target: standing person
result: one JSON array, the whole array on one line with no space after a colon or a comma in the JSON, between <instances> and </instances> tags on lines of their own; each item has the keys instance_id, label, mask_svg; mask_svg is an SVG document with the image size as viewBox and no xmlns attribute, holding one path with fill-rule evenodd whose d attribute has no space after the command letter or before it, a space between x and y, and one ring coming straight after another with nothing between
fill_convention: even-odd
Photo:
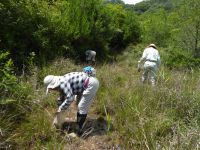
<instances>
[{"instance_id":1,"label":"standing person","mask_svg":"<svg viewBox=\"0 0 200 150\"><path fill-rule=\"evenodd\" d=\"M85 50L86 62L86 63L92 65L90 64L94 65L95 63L96 52L92 50L87 50L86 52Z\"/></svg>"},{"instance_id":2,"label":"standing person","mask_svg":"<svg viewBox=\"0 0 200 150\"><path fill-rule=\"evenodd\" d=\"M58 107L58 109L56 113L56 117L57 117L62 114L60 113L67 109L75 98L75 95L79 95L77 100L78 108L77 116L78 134L81 134L84 122L85 122L89 108L90 107L94 97L95 96L99 86L99 82L97 78L94 76L96 76L96 72L94 68L89 66L88 66L84 68L83 67L83 72L73 72L66 74L63 76L59 76L49 75L44 78L44 83L47 88L46 94L49 90L53 90L56 91L60 93L60 96L57 101Z\"/></svg>"},{"instance_id":3,"label":"standing person","mask_svg":"<svg viewBox=\"0 0 200 150\"><path fill-rule=\"evenodd\" d=\"M155 44L151 44L146 48L145 48L142 56L138 62L138 70L140 73L141 67L141 63L144 62L144 71L142 77L142 81L144 84L147 80L149 76L152 87L153 86L155 86L156 82L157 72L160 66L160 57L159 53Z\"/></svg>"}]
</instances>

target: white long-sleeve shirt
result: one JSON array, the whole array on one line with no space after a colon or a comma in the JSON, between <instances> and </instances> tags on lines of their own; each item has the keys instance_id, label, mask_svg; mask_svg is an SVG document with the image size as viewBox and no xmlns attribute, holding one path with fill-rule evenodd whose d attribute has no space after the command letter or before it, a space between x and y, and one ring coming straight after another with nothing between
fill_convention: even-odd
<instances>
[{"instance_id":1,"label":"white long-sleeve shirt","mask_svg":"<svg viewBox=\"0 0 200 150\"><path fill-rule=\"evenodd\" d=\"M160 64L160 56L158 50L152 47L149 47L145 49L142 56L138 62L140 65L141 62L146 61L155 62L158 66L159 68Z\"/></svg>"},{"instance_id":2,"label":"white long-sleeve shirt","mask_svg":"<svg viewBox=\"0 0 200 150\"><path fill-rule=\"evenodd\" d=\"M95 61L96 52L92 50L87 50L85 53L86 57L86 61Z\"/></svg>"}]
</instances>

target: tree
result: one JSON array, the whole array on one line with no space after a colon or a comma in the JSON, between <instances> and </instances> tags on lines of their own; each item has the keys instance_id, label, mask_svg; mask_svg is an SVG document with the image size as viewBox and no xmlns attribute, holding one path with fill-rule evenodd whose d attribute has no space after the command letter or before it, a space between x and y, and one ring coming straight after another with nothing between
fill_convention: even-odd
<instances>
[{"instance_id":1,"label":"tree","mask_svg":"<svg viewBox=\"0 0 200 150\"><path fill-rule=\"evenodd\" d=\"M187 1L184 0L183 4L181 8L178 13L179 14L180 22L180 43L186 50L192 51L195 57L200 57L200 10L200 2L199 0L195 0Z\"/></svg>"},{"instance_id":2,"label":"tree","mask_svg":"<svg viewBox=\"0 0 200 150\"><path fill-rule=\"evenodd\" d=\"M168 18L166 10L160 9L153 13L145 13L145 14L141 16L143 29L143 40L148 43L151 42L149 43L153 42L161 46L165 46L167 45L169 40L171 36L170 30L171 32L170 25L168 22Z\"/></svg>"},{"instance_id":3,"label":"tree","mask_svg":"<svg viewBox=\"0 0 200 150\"><path fill-rule=\"evenodd\" d=\"M133 13L129 11L130 12L127 12L123 27L124 34L123 37L124 45L126 45L130 43L138 43L141 39L141 30L140 26L141 26L139 23L137 16Z\"/></svg>"}]
</instances>

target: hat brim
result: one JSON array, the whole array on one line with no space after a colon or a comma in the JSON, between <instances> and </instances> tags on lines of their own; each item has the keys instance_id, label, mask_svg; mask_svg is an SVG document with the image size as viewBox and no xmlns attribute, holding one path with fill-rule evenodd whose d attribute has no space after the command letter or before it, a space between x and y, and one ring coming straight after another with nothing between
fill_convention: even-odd
<instances>
[{"instance_id":1,"label":"hat brim","mask_svg":"<svg viewBox=\"0 0 200 150\"><path fill-rule=\"evenodd\" d=\"M46 90L46 94L48 94L49 90L50 89L54 89L60 85L60 76L55 76L52 82L48 85Z\"/></svg>"}]
</instances>

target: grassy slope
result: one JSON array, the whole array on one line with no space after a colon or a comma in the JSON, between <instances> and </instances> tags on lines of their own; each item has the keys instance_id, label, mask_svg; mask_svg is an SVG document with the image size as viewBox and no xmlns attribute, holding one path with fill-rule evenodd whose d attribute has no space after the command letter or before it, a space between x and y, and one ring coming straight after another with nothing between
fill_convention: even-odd
<instances>
[{"instance_id":1,"label":"grassy slope","mask_svg":"<svg viewBox=\"0 0 200 150\"><path fill-rule=\"evenodd\" d=\"M198 71L181 71L169 70L163 66L160 70L159 75L159 81L158 86L153 89L147 85L143 86L139 81L141 74L136 71L136 64L143 49L143 45L139 45L135 47L130 46L124 54L118 58L118 62L112 64L96 65L97 73L97 77L100 82L100 88L90 111L88 115L97 114L106 118L110 127L110 129L107 135L110 139L109 143L118 144L126 149L193 149L198 148L199 134L199 123L200 119L199 114L199 98L200 100L199 87L200 83ZM19 149L23 148L26 149L39 149L43 148L50 149L63 149L67 145L69 146L80 141L80 139L70 139L60 135L56 130L51 128L51 123L56 104L55 105L56 94L51 94L47 97L45 96L45 92L42 86L43 77L48 74L52 74L61 75L71 71L77 71L82 69L83 65L74 65L71 61L61 59L43 70L39 74L39 88L34 94L33 106L29 117L15 132L12 139L19 144Z\"/></svg>"}]
</instances>

